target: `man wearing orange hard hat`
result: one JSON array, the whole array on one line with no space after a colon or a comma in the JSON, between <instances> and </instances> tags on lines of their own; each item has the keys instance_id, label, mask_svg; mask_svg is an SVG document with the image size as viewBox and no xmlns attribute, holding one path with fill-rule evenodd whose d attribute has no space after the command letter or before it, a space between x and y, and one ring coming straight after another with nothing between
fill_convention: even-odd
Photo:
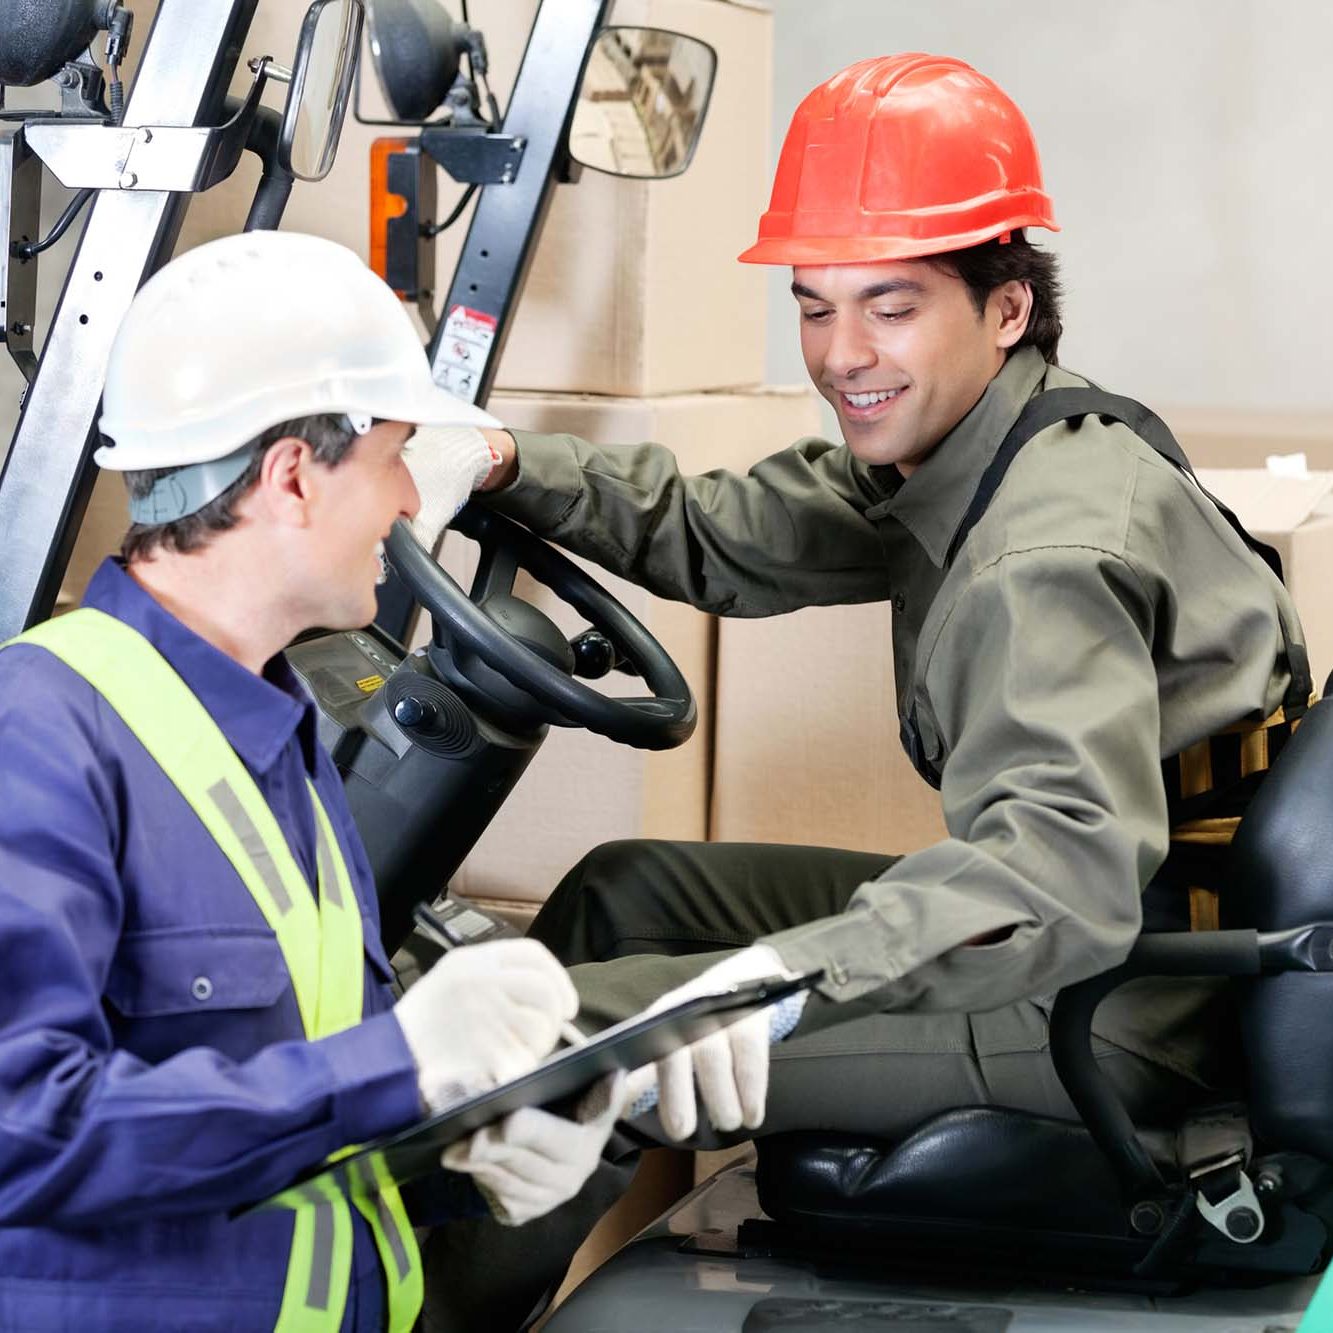
<instances>
[{"instance_id":1,"label":"man wearing orange hard hat","mask_svg":"<svg viewBox=\"0 0 1333 1333\"><path fill-rule=\"evenodd\" d=\"M1276 744L1307 705L1311 684L1299 621L1272 559L1197 483L1169 431L1150 411L1058 366L1060 295L1055 257L1029 243L1025 228L1057 229L1031 130L1019 109L991 80L957 59L910 53L858 62L815 89L797 109L780 157L770 207L743 262L791 265L803 353L812 381L836 411L844 441L800 440L741 475L682 476L664 447L600 448L566 436L487 433L502 458L483 485L493 506L657 593L721 614L759 617L816 605L892 600L897 713L904 743L921 775L939 788L949 838L908 856L893 856L893 810L884 811L884 854L780 846L623 842L596 850L566 875L532 929L572 971L587 1013L609 1022L659 999L777 973L823 972L802 1013L745 1021L657 1068L658 1120L635 1122L647 1134L705 1142L715 1132L840 1129L893 1139L947 1107L990 1102L1061 1117L1072 1113L1047 1055L1050 996L1123 960L1146 919L1155 928L1215 928L1220 839L1255 784L1260 743L1212 756L1213 737L1239 729ZM1226 1087L1227 1015L1206 983L1145 980L1120 990L1098 1011L1099 1062L1135 1115ZM552 1253L592 1220L597 1188L548 1220Z\"/></svg>"}]
</instances>

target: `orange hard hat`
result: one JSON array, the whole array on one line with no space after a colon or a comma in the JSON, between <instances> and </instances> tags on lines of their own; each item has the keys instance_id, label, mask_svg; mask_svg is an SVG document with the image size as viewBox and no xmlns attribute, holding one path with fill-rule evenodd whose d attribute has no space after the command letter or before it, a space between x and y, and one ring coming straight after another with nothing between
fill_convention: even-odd
<instances>
[{"instance_id":1,"label":"orange hard hat","mask_svg":"<svg viewBox=\"0 0 1333 1333\"><path fill-rule=\"evenodd\" d=\"M960 60L916 52L859 61L812 91L795 111L779 160L769 209L760 221L758 242L740 256L741 262L809 266L887 261L932 255L973 246L1030 225L1059 230L1043 182L1033 133L1021 111L997 85Z\"/></svg>"}]
</instances>

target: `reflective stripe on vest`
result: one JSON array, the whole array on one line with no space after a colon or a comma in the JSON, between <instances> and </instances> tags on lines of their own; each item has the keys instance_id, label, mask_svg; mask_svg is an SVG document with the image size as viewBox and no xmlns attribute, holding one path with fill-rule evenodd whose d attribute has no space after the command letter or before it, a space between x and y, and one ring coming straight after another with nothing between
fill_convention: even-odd
<instances>
[{"instance_id":1,"label":"reflective stripe on vest","mask_svg":"<svg viewBox=\"0 0 1333 1333\"><path fill-rule=\"evenodd\" d=\"M316 825L319 886L318 907L268 803L215 722L166 660L135 629L97 610L84 608L31 629L14 641L38 645L64 661L103 696L187 801L235 869L276 936L290 976L307 1040L328 1036L362 1021L364 965L361 910L333 829L312 783L309 787ZM347 1301L353 1247L351 1214L346 1199L333 1187L313 1182L293 1192L296 1217L277 1333L325 1333L340 1328ZM376 1191L356 1201L373 1232L386 1279L390 1333L409 1333L422 1304L423 1279L418 1248L396 1187L382 1178Z\"/></svg>"}]
</instances>

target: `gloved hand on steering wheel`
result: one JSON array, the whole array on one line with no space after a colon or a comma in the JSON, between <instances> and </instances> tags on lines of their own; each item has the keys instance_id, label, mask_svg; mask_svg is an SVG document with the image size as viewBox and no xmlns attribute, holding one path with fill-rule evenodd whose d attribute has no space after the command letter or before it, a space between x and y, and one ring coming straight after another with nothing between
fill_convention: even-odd
<instances>
[{"instance_id":1,"label":"gloved hand on steering wheel","mask_svg":"<svg viewBox=\"0 0 1333 1333\"><path fill-rule=\"evenodd\" d=\"M800 1018L808 992L801 991L772 1006L732 1022L728 1026L631 1074L626 1093L626 1119L646 1112L656 1102L663 1131L673 1140L685 1139L697 1131L699 1103L713 1128L725 1132L756 1128L763 1122L768 1085L770 1044L790 1034ZM645 1011L651 1013L700 995L722 991L741 983L772 977L795 977L772 947L757 943L722 960L691 981L664 994Z\"/></svg>"},{"instance_id":2,"label":"gloved hand on steering wheel","mask_svg":"<svg viewBox=\"0 0 1333 1333\"><path fill-rule=\"evenodd\" d=\"M486 480L498 458L480 431L470 426L432 426L418 428L403 455L420 495L420 509L411 523L412 534L432 555L437 550L445 530L478 487Z\"/></svg>"}]
</instances>

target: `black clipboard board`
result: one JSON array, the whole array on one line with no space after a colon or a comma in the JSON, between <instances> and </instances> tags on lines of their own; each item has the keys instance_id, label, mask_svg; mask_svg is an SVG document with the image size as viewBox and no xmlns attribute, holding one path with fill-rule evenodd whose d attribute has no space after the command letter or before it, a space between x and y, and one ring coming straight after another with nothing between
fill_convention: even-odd
<instances>
[{"instance_id":1,"label":"black clipboard board","mask_svg":"<svg viewBox=\"0 0 1333 1333\"><path fill-rule=\"evenodd\" d=\"M586 1089L599 1078L620 1069L633 1070L716 1031L738 1019L815 985L824 975L817 970L794 979L771 978L740 985L723 992L696 997L652 1015L636 1016L598 1032L582 1044L556 1052L527 1074L459 1103L402 1131L371 1142L330 1164L324 1163L298 1177L275 1196L237 1210L232 1216L243 1216L253 1211L292 1207L293 1191L300 1189L309 1198L308 1184L331 1185L349 1198L372 1196L384 1182L404 1184L439 1170L444 1147L523 1106L552 1106Z\"/></svg>"}]
</instances>

